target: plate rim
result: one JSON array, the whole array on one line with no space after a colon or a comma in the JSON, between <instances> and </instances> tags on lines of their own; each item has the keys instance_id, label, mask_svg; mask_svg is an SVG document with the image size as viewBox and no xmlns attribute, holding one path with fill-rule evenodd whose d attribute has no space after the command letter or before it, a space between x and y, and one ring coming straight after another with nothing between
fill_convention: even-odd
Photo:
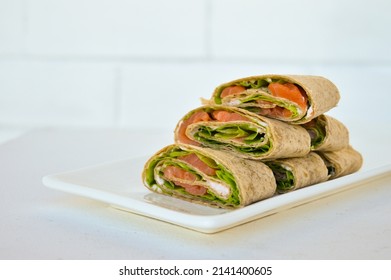
<instances>
[{"instance_id":1,"label":"plate rim","mask_svg":"<svg viewBox=\"0 0 391 280\"><path fill-rule=\"evenodd\" d=\"M42 181L43 185L49 188L88 198L106 203L117 209L159 220L165 222L203 233L216 233L279 212L340 192L356 187L388 175L391 171L391 164L384 165L367 170L361 171L328 181L320 183L262 200L241 208L229 210L221 213L202 216L203 215L180 212L157 205L145 200L141 201L131 197L125 197L107 190L98 189L64 181L63 178L72 174L125 162L140 160L145 157L137 157L139 158L124 159L88 166L73 170L43 176ZM154 193L146 188L145 189L147 193Z\"/></svg>"}]
</instances>

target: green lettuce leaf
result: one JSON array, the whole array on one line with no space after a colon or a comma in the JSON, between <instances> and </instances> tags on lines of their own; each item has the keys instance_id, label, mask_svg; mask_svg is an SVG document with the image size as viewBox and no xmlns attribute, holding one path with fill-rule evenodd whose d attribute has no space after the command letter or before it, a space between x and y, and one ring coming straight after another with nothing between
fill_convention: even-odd
<instances>
[{"instance_id":1,"label":"green lettuce leaf","mask_svg":"<svg viewBox=\"0 0 391 280\"><path fill-rule=\"evenodd\" d=\"M244 87L247 89L251 88L256 89L263 87L266 87L271 83L263 79L260 80L248 81L242 81L236 84Z\"/></svg>"},{"instance_id":2,"label":"green lettuce leaf","mask_svg":"<svg viewBox=\"0 0 391 280\"><path fill-rule=\"evenodd\" d=\"M276 179L277 187L277 191L282 193L283 192L287 192L291 190L294 186L295 179L293 173L290 171L282 167L281 165L274 162L266 162L266 163L272 170Z\"/></svg>"},{"instance_id":3,"label":"green lettuce leaf","mask_svg":"<svg viewBox=\"0 0 391 280\"><path fill-rule=\"evenodd\" d=\"M265 133L259 132L257 128L245 123L239 124L228 123L217 127L212 127L200 125L197 130L194 134L193 137L202 144L210 147L227 146L241 152L246 153L250 153L256 155L260 155L265 153L269 151L271 147L271 143L266 143L262 145L256 145L264 141ZM241 143L229 142L229 140L233 140L236 139L241 139L245 145L249 145L244 147Z\"/></svg>"}]
</instances>

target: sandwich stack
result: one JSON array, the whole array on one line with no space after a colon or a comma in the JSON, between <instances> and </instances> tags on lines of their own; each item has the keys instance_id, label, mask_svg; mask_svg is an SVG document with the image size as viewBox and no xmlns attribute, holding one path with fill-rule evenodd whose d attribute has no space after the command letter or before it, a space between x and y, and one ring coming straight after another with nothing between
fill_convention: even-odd
<instances>
[{"instance_id":1,"label":"sandwich stack","mask_svg":"<svg viewBox=\"0 0 391 280\"><path fill-rule=\"evenodd\" d=\"M203 104L189 112L179 120L174 133L174 143L161 149L146 162L142 177L145 186L152 191L209 206L225 208L237 208L278 195L344 176L356 172L361 168L363 161L362 155L350 145L348 129L343 123L325 113L337 105L340 98L339 89L329 80L321 76L287 75L261 75L238 79L217 86L210 99L204 100Z\"/></svg>"}]
</instances>

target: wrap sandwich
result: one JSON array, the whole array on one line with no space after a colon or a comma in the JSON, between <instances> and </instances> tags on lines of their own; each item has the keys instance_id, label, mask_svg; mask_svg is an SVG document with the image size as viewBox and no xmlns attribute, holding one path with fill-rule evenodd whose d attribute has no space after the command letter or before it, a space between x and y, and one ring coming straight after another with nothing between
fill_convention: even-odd
<instances>
[{"instance_id":1,"label":"wrap sandwich","mask_svg":"<svg viewBox=\"0 0 391 280\"><path fill-rule=\"evenodd\" d=\"M330 180L351 174L357 171L361 168L363 163L363 159L362 155L351 146L347 146L349 147L337 151L317 152L323 159L328 169L329 177Z\"/></svg>"},{"instance_id":2,"label":"wrap sandwich","mask_svg":"<svg viewBox=\"0 0 391 280\"><path fill-rule=\"evenodd\" d=\"M204 101L211 103L244 108L257 114L273 118L292 123L300 124L305 123L336 106L340 98L339 92L337 88L332 82L325 78L320 76L300 75L277 75L272 74L268 75L251 76L224 83L216 87L210 100Z\"/></svg>"},{"instance_id":3,"label":"wrap sandwich","mask_svg":"<svg viewBox=\"0 0 391 280\"><path fill-rule=\"evenodd\" d=\"M245 206L254 202L268 198L274 195L276 189L276 185L272 171L264 163L235 157L232 153L220 151L188 145L181 145L173 144L163 148L154 155L146 162L142 176L143 181L146 187L155 192L193 202L210 206L225 208L236 208Z\"/></svg>"},{"instance_id":4,"label":"wrap sandwich","mask_svg":"<svg viewBox=\"0 0 391 280\"><path fill-rule=\"evenodd\" d=\"M303 157L287 159L281 159L265 162L272 170L276 180L278 193L284 193L326 181L328 180L328 170L322 158L314 152L312 152Z\"/></svg>"},{"instance_id":5,"label":"wrap sandwich","mask_svg":"<svg viewBox=\"0 0 391 280\"><path fill-rule=\"evenodd\" d=\"M179 121L175 130L175 143L187 144L234 152L239 157L258 160L263 159L270 159L284 157L298 157L306 155L310 152L311 141L309 133L302 126L289 124L276 120L256 115L248 111L234 107L211 105L197 108L189 112Z\"/></svg>"},{"instance_id":6,"label":"wrap sandwich","mask_svg":"<svg viewBox=\"0 0 391 280\"><path fill-rule=\"evenodd\" d=\"M346 126L342 123L336 119L327 115L321 115L302 125L306 129L310 135L311 139L311 150L318 151L335 151L343 149L349 146L349 132Z\"/></svg>"}]
</instances>

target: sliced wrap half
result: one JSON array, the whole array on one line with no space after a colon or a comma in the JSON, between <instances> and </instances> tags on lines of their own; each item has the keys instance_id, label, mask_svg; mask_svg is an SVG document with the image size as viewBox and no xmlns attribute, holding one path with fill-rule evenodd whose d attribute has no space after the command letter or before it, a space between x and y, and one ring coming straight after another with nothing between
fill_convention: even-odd
<instances>
[{"instance_id":1,"label":"sliced wrap half","mask_svg":"<svg viewBox=\"0 0 391 280\"><path fill-rule=\"evenodd\" d=\"M328 180L328 170L322 158L314 152L312 152L305 156L297 158L273 160L266 163L273 171L277 184L277 193L284 193L326 181Z\"/></svg>"},{"instance_id":2,"label":"sliced wrap half","mask_svg":"<svg viewBox=\"0 0 391 280\"><path fill-rule=\"evenodd\" d=\"M350 146L344 149L336 151L324 152L317 152L322 157L325 162L326 166L328 167L329 179L333 179L348 175L358 171L362 166L363 162L363 158L361 154L352 147Z\"/></svg>"},{"instance_id":3,"label":"sliced wrap half","mask_svg":"<svg viewBox=\"0 0 391 280\"><path fill-rule=\"evenodd\" d=\"M244 108L257 114L277 119L288 122L299 124L305 123L335 107L339 101L340 97L339 91L335 85L329 80L323 77L306 75L279 75L271 74L269 75L263 75L246 77L221 84L215 89L211 99L205 102L224 105Z\"/></svg>"},{"instance_id":4,"label":"sliced wrap half","mask_svg":"<svg viewBox=\"0 0 391 280\"><path fill-rule=\"evenodd\" d=\"M239 157L251 159L270 159L283 157L286 158L304 156L310 152L311 141L310 136L304 128L298 125L292 125L276 120L256 115L248 111L239 108L214 105L216 106L202 106L191 111L180 120L175 130L175 142L180 143L213 148L214 149L234 152Z\"/></svg>"},{"instance_id":5,"label":"sliced wrap half","mask_svg":"<svg viewBox=\"0 0 391 280\"><path fill-rule=\"evenodd\" d=\"M310 135L311 139L311 149L315 151L335 151L343 149L349 146L349 132L346 126L342 123L336 119L327 115L320 115L314 119L309 122L301 125L306 129Z\"/></svg>"},{"instance_id":6,"label":"sliced wrap half","mask_svg":"<svg viewBox=\"0 0 391 280\"><path fill-rule=\"evenodd\" d=\"M235 208L242 207L251 203L271 197L275 193L276 185L272 171L263 163L236 157L231 153L219 151L187 145L178 145L174 144L161 149L146 162L142 176L145 186L149 189L155 192L206 205L225 208Z\"/></svg>"}]
</instances>

